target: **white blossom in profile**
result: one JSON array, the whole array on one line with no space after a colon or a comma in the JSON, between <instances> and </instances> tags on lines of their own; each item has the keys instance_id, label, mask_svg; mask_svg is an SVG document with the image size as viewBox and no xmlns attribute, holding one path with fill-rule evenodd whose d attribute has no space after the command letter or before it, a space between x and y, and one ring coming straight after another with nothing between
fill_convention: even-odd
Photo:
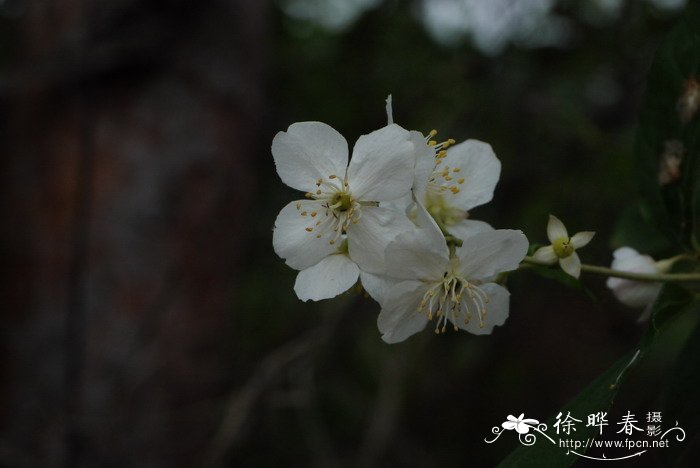
<instances>
[{"instance_id":1,"label":"white blossom in profile","mask_svg":"<svg viewBox=\"0 0 700 468\"><path fill-rule=\"evenodd\" d=\"M643 307L646 308L638 320L646 320L650 315L651 309L663 286L660 282L637 281L621 278L609 277L606 283L607 287L612 290L615 297L622 303L631 307ZM641 254L636 250L630 247L625 246L616 249L613 253L612 269L626 272L648 274L656 274L668 272L676 259L656 261L649 255Z\"/></svg>"}]
</instances>

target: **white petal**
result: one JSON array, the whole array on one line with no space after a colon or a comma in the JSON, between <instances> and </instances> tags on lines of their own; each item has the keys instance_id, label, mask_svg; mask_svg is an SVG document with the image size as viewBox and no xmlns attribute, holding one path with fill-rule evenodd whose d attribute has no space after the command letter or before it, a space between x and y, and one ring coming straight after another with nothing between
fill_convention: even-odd
<instances>
[{"instance_id":1,"label":"white petal","mask_svg":"<svg viewBox=\"0 0 700 468\"><path fill-rule=\"evenodd\" d=\"M472 318L466 326L462 320L458 320L456 325L460 328L476 335L491 334L495 326L500 326L504 324L509 315L509 299L510 295L507 289L495 283L487 283L479 286L489 297L489 303L485 305L487 311L483 328L480 324L476 307L472 302L467 299L463 299L463 303L468 307L472 314Z\"/></svg>"},{"instance_id":2,"label":"white petal","mask_svg":"<svg viewBox=\"0 0 700 468\"><path fill-rule=\"evenodd\" d=\"M559 263L562 269L568 274L573 277L578 279L580 275L581 267L581 263L578 254L574 252L567 257L559 259Z\"/></svg>"},{"instance_id":3,"label":"white petal","mask_svg":"<svg viewBox=\"0 0 700 468\"><path fill-rule=\"evenodd\" d=\"M407 194L400 198L395 200L384 202L382 202L378 205L381 207L386 208L403 213L407 213L407 217L410 209L414 204L413 197L409 191Z\"/></svg>"},{"instance_id":4,"label":"white petal","mask_svg":"<svg viewBox=\"0 0 700 468\"><path fill-rule=\"evenodd\" d=\"M386 251L386 274L392 277L404 279L429 279L440 280L448 269L449 263L449 252L442 234L437 226L421 205L417 203L417 222L424 227L412 226L397 236L395 240L390 243Z\"/></svg>"},{"instance_id":5,"label":"white petal","mask_svg":"<svg viewBox=\"0 0 700 468\"><path fill-rule=\"evenodd\" d=\"M661 290L663 284L655 282L647 282L635 281L626 279L610 277L606 282L607 287L611 289L616 298L622 303L630 307L644 307L653 304Z\"/></svg>"},{"instance_id":6,"label":"white petal","mask_svg":"<svg viewBox=\"0 0 700 468\"><path fill-rule=\"evenodd\" d=\"M376 301L381 305L385 305L387 299L390 293L396 285L402 281L402 280L391 278L387 276L374 274L362 271L359 273L362 285L366 292Z\"/></svg>"},{"instance_id":7,"label":"white petal","mask_svg":"<svg viewBox=\"0 0 700 468\"><path fill-rule=\"evenodd\" d=\"M493 227L487 223L482 221L470 219L465 219L455 224L449 225L447 227L448 232L455 237L459 239L464 240L477 234L485 232L490 232L495 231Z\"/></svg>"},{"instance_id":8,"label":"white petal","mask_svg":"<svg viewBox=\"0 0 700 468\"><path fill-rule=\"evenodd\" d=\"M388 343L397 343L424 329L428 321L427 314L418 312L418 307L427 288L421 281L405 281L396 285L387 300L378 317L378 327L384 341Z\"/></svg>"},{"instance_id":9,"label":"white petal","mask_svg":"<svg viewBox=\"0 0 700 468\"><path fill-rule=\"evenodd\" d=\"M460 272L468 279L484 279L498 273L517 269L527 252L528 246L528 240L520 230L496 230L495 231L479 233L464 240L462 247L456 252L460 260Z\"/></svg>"},{"instance_id":10,"label":"white petal","mask_svg":"<svg viewBox=\"0 0 700 468\"><path fill-rule=\"evenodd\" d=\"M346 291L356 283L359 275L359 268L346 254L334 254L326 257L314 266L302 270L297 276L294 289L298 297L303 301L311 300L315 301L332 298L341 293Z\"/></svg>"},{"instance_id":11,"label":"white petal","mask_svg":"<svg viewBox=\"0 0 700 468\"><path fill-rule=\"evenodd\" d=\"M552 265L557 262L558 258L555 253L552 245L548 245L537 249L533 255L533 259Z\"/></svg>"},{"instance_id":12,"label":"white petal","mask_svg":"<svg viewBox=\"0 0 700 468\"><path fill-rule=\"evenodd\" d=\"M566 228L562 222L556 217L550 214L548 223L547 228L547 235L550 242L554 243L557 239L566 238L568 239L568 233Z\"/></svg>"},{"instance_id":13,"label":"white petal","mask_svg":"<svg viewBox=\"0 0 700 468\"><path fill-rule=\"evenodd\" d=\"M381 129L360 137L354 147L351 161L348 168L347 178L350 190L356 199L366 201L388 201L402 197L409 192L413 182L416 157L414 145L410 140L410 133L394 123Z\"/></svg>"},{"instance_id":14,"label":"white petal","mask_svg":"<svg viewBox=\"0 0 700 468\"><path fill-rule=\"evenodd\" d=\"M282 209L276 220L273 235L273 247L278 256L286 260L287 265L298 270L302 270L314 265L323 258L337 250L337 246L330 245L327 237L317 239L315 231L309 232L305 228L314 227L315 221L309 214L315 211L320 212L320 202L311 200L300 200L291 202ZM306 212L308 216L302 216L301 212ZM299 203L300 209L296 208Z\"/></svg>"},{"instance_id":15,"label":"white petal","mask_svg":"<svg viewBox=\"0 0 700 468\"><path fill-rule=\"evenodd\" d=\"M398 234L415 228L412 222L402 213L381 207L362 206L362 214L357 224L351 224L348 229L348 244L350 256L364 271L381 274L386 273L385 252L390 242L394 240Z\"/></svg>"},{"instance_id":16,"label":"white petal","mask_svg":"<svg viewBox=\"0 0 700 468\"><path fill-rule=\"evenodd\" d=\"M502 422L502 427L507 430L512 430L516 428L516 425L519 423L512 421Z\"/></svg>"},{"instance_id":17,"label":"white petal","mask_svg":"<svg viewBox=\"0 0 700 468\"><path fill-rule=\"evenodd\" d=\"M591 241L595 234L595 232L589 231L585 231L583 232L579 232L572 236L570 241L575 250L581 248L585 246Z\"/></svg>"},{"instance_id":18,"label":"white petal","mask_svg":"<svg viewBox=\"0 0 700 468\"><path fill-rule=\"evenodd\" d=\"M613 252L613 256L615 260L621 260L627 258L631 258L639 256L640 254L638 251L630 247L624 246L617 249ZM613 268L617 268L614 265Z\"/></svg>"},{"instance_id":19,"label":"white petal","mask_svg":"<svg viewBox=\"0 0 700 468\"><path fill-rule=\"evenodd\" d=\"M426 190L428 182L436 165L435 152L434 148L427 145L424 136L420 133L415 131L411 131L411 140L414 144L416 151L416 155L415 172L413 186L413 192L417 200L425 203Z\"/></svg>"},{"instance_id":20,"label":"white petal","mask_svg":"<svg viewBox=\"0 0 700 468\"><path fill-rule=\"evenodd\" d=\"M447 149L447 155L439 167L443 169L449 167L452 179L449 183L460 189L457 193L447 192L443 195L449 205L464 210L469 210L474 207L479 206L492 200L495 187L499 179L501 170L501 164L489 144L476 140L468 140ZM456 168L460 169L457 173L452 172ZM464 179L463 183L459 183L460 179Z\"/></svg>"},{"instance_id":21,"label":"white petal","mask_svg":"<svg viewBox=\"0 0 700 468\"><path fill-rule=\"evenodd\" d=\"M344 137L334 129L326 124L319 122L302 122L292 124L286 132L278 132L273 139L272 152L278 174L284 183L293 188L304 191L316 191L316 181L320 178L327 178L331 175L335 175L341 178L345 176L348 160L348 146Z\"/></svg>"},{"instance_id":22,"label":"white petal","mask_svg":"<svg viewBox=\"0 0 700 468\"><path fill-rule=\"evenodd\" d=\"M614 257L612 264L612 269L630 272L654 274L659 272L658 271L657 265L653 258L648 255L639 254L636 250L628 247L625 247L618 249L613 253Z\"/></svg>"}]
</instances>

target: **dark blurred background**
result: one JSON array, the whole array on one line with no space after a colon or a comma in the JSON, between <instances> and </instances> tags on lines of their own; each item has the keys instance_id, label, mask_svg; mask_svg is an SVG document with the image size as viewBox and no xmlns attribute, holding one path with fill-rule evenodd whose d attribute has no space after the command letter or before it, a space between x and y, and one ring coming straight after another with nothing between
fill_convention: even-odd
<instances>
[{"instance_id":1,"label":"dark blurred background","mask_svg":"<svg viewBox=\"0 0 700 468\"><path fill-rule=\"evenodd\" d=\"M498 228L521 228L533 243L544 241L548 213L557 214L572 231L596 230L596 240L580 254L586 263L610 264L614 221L637 194L632 151L636 116L655 47L683 12L683 0L493 0L317 0L162 2L147 0L0 0L0 107L3 282L0 303L0 467L391 466L493 466L517 445L515 437L489 445L483 441L510 413L545 420L638 341L645 327L635 323L639 312L616 305L600 277L584 276L588 294L524 272L510 278L511 316L491 337L425 332L393 347L383 343L375 325L379 305L353 292L323 303L301 303L292 290L295 274L272 251L271 231L277 211L300 194L284 186L276 175L269 148L274 134L296 121L320 120L338 129L350 141L385 124L384 98L393 93L395 120L404 127L460 140L475 138L491 143L504 166L493 202L471 213ZM654 412L676 338L636 376L620 395L620 408ZM639 464L663 465L662 454L649 453Z\"/></svg>"}]
</instances>

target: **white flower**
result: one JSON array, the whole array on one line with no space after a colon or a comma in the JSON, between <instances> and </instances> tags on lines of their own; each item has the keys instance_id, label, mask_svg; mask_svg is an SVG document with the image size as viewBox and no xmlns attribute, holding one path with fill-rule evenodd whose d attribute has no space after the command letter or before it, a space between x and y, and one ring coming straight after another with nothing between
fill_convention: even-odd
<instances>
[{"instance_id":1,"label":"white flower","mask_svg":"<svg viewBox=\"0 0 700 468\"><path fill-rule=\"evenodd\" d=\"M306 199L291 202L282 209L275 222L273 244L275 251L292 268L301 270L294 288L301 299L320 299L333 297L351 286L358 279L359 267L368 271L382 272L384 268L383 260L385 246L397 233L411 225L403 214L378 206L379 202L393 200L409 192L414 177L415 149L410 133L397 125L390 125L359 138L353 149L353 156L348 166L348 146L346 140L333 128L321 122L293 123L286 132L280 132L273 138L272 151L278 173L283 182L293 188L306 192ZM342 246L345 235L348 247Z\"/></svg>"},{"instance_id":2,"label":"white flower","mask_svg":"<svg viewBox=\"0 0 700 468\"><path fill-rule=\"evenodd\" d=\"M651 312L651 307L661 291L662 283L658 282L647 282L611 277L605 282L618 300L629 307L647 307L639 320L645 320ZM669 271L674 259L664 260L656 262L650 255L643 255L631 247L620 247L613 252L613 261L611 267L613 269L627 272L653 274L665 273Z\"/></svg>"},{"instance_id":3,"label":"white flower","mask_svg":"<svg viewBox=\"0 0 700 468\"><path fill-rule=\"evenodd\" d=\"M554 264L558 260L561 267L565 272L575 278L580 277L581 265L580 259L576 251L589 243L595 234L595 232L588 231L576 233L573 237L569 237L567 230L563 223L553 215L550 215L547 227L547 235L549 240L552 244L538 249L534 254L534 259L550 264Z\"/></svg>"},{"instance_id":4,"label":"white flower","mask_svg":"<svg viewBox=\"0 0 700 468\"><path fill-rule=\"evenodd\" d=\"M530 428L535 427L539 424L539 421L535 419L524 419L524 412L517 417L517 418L512 415L507 415L507 421L502 423L502 427L507 430L511 430L515 429L519 434L527 434Z\"/></svg>"},{"instance_id":5,"label":"white flower","mask_svg":"<svg viewBox=\"0 0 700 468\"><path fill-rule=\"evenodd\" d=\"M445 332L448 320L455 330L462 329L475 334L490 334L494 326L503 324L508 316L509 306L509 293L505 288L493 282L493 277L499 273L516 269L527 252L528 242L522 232L511 230L493 230L474 234L466 238L454 257L450 258L449 250L438 227L433 223L425 228L410 230L399 235L388 245L386 255L387 277L363 274L363 285L382 307L378 320L378 326L384 340L389 343L400 342L424 328L429 320L436 320L435 333Z\"/></svg>"},{"instance_id":6,"label":"white flower","mask_svg":"<svg viewBox=\"0 0 700 468\"><path fill-rule=\"evenodd\" d=\"M408 211L414 221L417 215L414 200L423 205L435 220L442 225L454 236L460 239L476 230L488 230L492 228L486 223L470 219L468 211L492 200L495 187L500 177L501 164L489 144L471 139L458 144L452 139L441 142L432 139L437 135L437 131L433 130L425 137L419 132L412 132L412 139L416 146L416 167L413 188L413 197L408 196L392 204L395 209ZM393 121L391 102L391 95L387 100L387 117L389 122Z\"/></svg>"}]
</instances>

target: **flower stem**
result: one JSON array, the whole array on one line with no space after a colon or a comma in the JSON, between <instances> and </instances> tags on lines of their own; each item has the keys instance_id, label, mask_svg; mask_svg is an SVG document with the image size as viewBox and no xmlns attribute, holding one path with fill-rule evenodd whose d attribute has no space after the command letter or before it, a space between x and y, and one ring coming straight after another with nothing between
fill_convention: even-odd
<instances>
[{"instance_id":1,"label":"flower stem","mask_svg":"<svg viewBox=\"0 0 700 468\"><path fill-rule=\"evenodd\" d=\"M654 274L638 273L616 270L610 268L593 265L581 264L581 271L604 276L613 277L645 282L688 282L695 281L700 282L700 273L660 273ZM550 264L537 260L530 256L526 256L520 266L530 265L551 266Z\"/></svg>"}]
</instances>

